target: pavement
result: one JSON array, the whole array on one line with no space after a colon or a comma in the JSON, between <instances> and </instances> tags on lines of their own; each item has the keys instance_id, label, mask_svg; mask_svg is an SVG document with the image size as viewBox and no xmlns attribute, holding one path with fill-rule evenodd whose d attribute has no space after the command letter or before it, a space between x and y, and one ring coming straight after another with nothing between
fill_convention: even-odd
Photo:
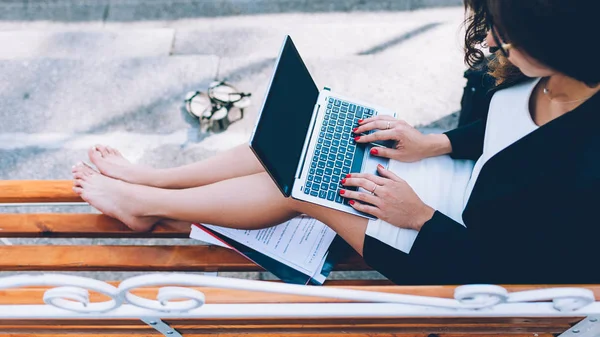
<instances>
[{"instance_id":1,"label":"pavement","mask_svg":"<svg viewBox=\"0 0 600 337\"><path fill-rule=\"evenodd\" d=\"M412 11L369 10L256 13L231 16L160 18L141 20L58 20L0 19L0 124L0 179L70 179L70 166L86 157L86 150L98 142L119 148L132 161L160 167L180 165L203 159L247 141L252 130L282 41L286 34L291 35L317 84L330 87L335 91L395 109L402 118L414 125L447 129L455 127L464 83L460 25L464 15L461 7L420 9ZM253 92L253 104L247 111L245 119L221 133L202 133L197 124L182 109L185 92L205 89L213 79L227 79L243 91ZM0 212L93 212L86 206L64 208L49 207L0 207ZM76 244L84 241L57 239L10 239L11 244ZM125 244L133 241L124 240L91 240L97 244ZM120 274L102 274L98 277L117 280ZM245 278L270 277L263 274L244 274ZM182 244L198 244L189 240L167 242ZM165 243L161 240L144 240L144 244Z\"/></svg>"}]
</instances>

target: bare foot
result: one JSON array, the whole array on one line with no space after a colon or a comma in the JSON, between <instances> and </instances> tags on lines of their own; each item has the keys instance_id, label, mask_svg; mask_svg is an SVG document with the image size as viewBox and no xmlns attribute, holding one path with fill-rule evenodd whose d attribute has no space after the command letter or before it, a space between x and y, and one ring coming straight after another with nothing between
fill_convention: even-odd
<instances>
[{"instance_id":1,"label":"bare foot","mask_svg":"<svg viewBox=\"0 0 600 337\"><path fill-rule=\"evenodd\" d=\"M119 220L135 231L149 231L161 218L144 216L141 206L140 197L148 193L147 187L127 183L119 180L104 176L86 165L81 163L74 166L73 171L73 176L75 180L73 190L84 200L104 214Z\"/></svg>"},{"instance_id":2,"label":"bare foot","mask_svg":"<svg viewBox=\"0 0 600 337\"><path fill-rule=\"evenodd\" d=\"M141 165L132 163L128 160L116 149L103 145L96 145L88 151L88 155L93 164L94 164L103 175L128 182L135 184L140 184L154 186L151 184L152 180L148 178L152 173L154 169Z\"/></svg>"}]
</instances>

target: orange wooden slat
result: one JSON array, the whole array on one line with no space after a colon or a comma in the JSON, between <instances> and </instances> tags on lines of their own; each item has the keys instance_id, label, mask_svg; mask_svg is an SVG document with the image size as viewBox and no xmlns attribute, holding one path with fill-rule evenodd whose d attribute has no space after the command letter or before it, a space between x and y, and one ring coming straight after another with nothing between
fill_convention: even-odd
<instances>
[{"instance_id":1,"label":"orange wooden slat","mask_svg":"<svg viewBox=\"0 0 600 337\"><path fill-rule=\"evenodd\" d=\"M0 203L32 203L41 202L45 203L50 202L82 202L81 198L72 191L73 182L68 180L0 180Z\"/></svg>"},{"instance_id":2,"label":"orange wooden slat","mask_svg":"<svg viewBox=\"0 0 600 337\"><path fill-rule=\"evenodd\" d=\"M0 246L0 270L7 271L136 271L258 271L264 270L236 252L225 248L214 246L60 246ZM369 269L362 258L354 253L338 263L335 270L365 270Z\"/></svg>"},{"instance_id":3,"label":"orange wooden slat","mask_svg":"<svg viewBox=\"0 0 600 337\"><path fill-rule=\"evenodd\" d=\"M151 237L156 238L188 238L190 231L190 224L178 224L174 222L158 224L152 232L136 232L131 230L121 222L113 218L99 214L0 214L0 237L59 237L88 238L121 238L126 237L147 238Z\"/></svg>"},{"instance_id":4,"label":"orange wooden slat","mask_svg":"<svg viewBox=\"0 0 600 337\"><path fill-rule=\"evenodd\" d=\"M245 333L242 337L317 337L328 336L332 337L336 336L349 337L433 337L429 334L422 334L424 333L414 334L380 333L381 334L368 333L350 333L346 332L340 333L325 333L321 332L317 333L291 333L287 334L279 333ZM93 332L87 333L84 330L80 336L87 337L157 337L156 332L140 332L134 331L119 333L105 332ZM440 334L436 334L435 337L502 337L506 336L515 337L533 337L533 334L500 334L496 333L486 334L449 334L444 333ZM70 332L66 331L65 334L46 333L42 334L32 333L3 335L7 337L63 337ZM240 333L218 333L204 334L188 333L184 337L240 337ZM536 337L554 337L553 334L538 333ZM113 330L110 326L107 330Z\"/></svg>"}]
</instances>

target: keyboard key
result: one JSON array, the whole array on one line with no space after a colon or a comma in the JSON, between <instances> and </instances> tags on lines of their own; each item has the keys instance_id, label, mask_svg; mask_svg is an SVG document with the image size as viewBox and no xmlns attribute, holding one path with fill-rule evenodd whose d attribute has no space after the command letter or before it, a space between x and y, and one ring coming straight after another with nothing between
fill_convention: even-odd
<instances>
[{"instance_id":1,"label":"keyboard key","mask_svg":"<svg viewBox=\"0 0 600 337\"><path fill-rule=\"evenodd\" d=\"M312 162L313 161L314 162L318 161L319 156L318 158L318 156L313 156Z\"/></svg>"},{"instance_id":2,"label":"keyboard key","mask_svg":"<svg viewBox=\"0 0 600 337\"><path fill-rule=\"evenodd\" d=\"M351 144L348 146L348 152L354 153L356 146Z\"/></svg>"},{"instance_id":3,"label":"keyboard key","mask_svg":"<svg viewBox=\"0 0 600 337\"><path fill-rule=\"evenodd\" d=\"M352 161L348 159L344 161L344 166L346 166L351 167L352 165Z\"/></svg>"},{"instance_id":4,"label":"keyboard key","mask_svg":"<svg viewBox=\"0 0 600 337\"><path fill-rule=\"evenodd\" d=\"M336 129L332 126L330 126L326 128L327 132L333 133L333 131L334 133Z\"/></svg>"},{"instance_id":5,"label":"keyboard key","mask_svg":"<svg viewBox=\"0 0 600 337\"><path fill-rule=\"evenodd\" d=\"M344 124L347 126L352 126L353 124L352 120L347 119Z\"/></svg>"},{"instance_id":6,"label":"keyboard key","mask_svg":"<svg viewBox=\"0 0 600 337\"><path fill-rule=\"evenodd\" d=\"M331 116L331 119L336 120L339 118L339 114L335 113L334 112Z\"/></svg>"},{"instance_id":7,"label":"keyboard key","mask_svg":"<svg viewBox=\"0 0 600 337\"><path fill-rule=\"evenodd\" d=\"M322 181L322 177L318 176L315 176L313 182L316 184L320 184Z\"/></svg>"},{"instance_id":8,"label":"keyboard key","mask_svg":"<svg viewBox=\"0 0 600 337\"><path fill-rule=\"evenodd\" d=\"M340 153L345 153L347 152L347 148L345 147L340 147L339 150Z\"/></svg>"},{"instance_id":9,"label":"keyboard key","mask_svg":"<svg viewBox=\"0 0 600 337\"><path fill-rule=\"evenodd\" d=\"M319 137L322 138L326 135L325 134L324 132L320 132Z\"/></svg>"},{"instance_id":10,"label":"keyboard key","mask_svg":"<svg viewBox=\"0 0 600 337\"><path fill-rule=\"evenodd\" d=\"M315 169L313 168L311 168L309 172L309 174L314 175L315 173Z\"/></svg>"},{"instance_id":11,"label":"keyboard key","mask_svg":"<svg viewBox=\"0 0 600 337\"><path fill-rule=\"evenodd\" d=\"M333 136L334 139L338 139L338 140L342 138L342 135L338 133L335 133Z\"/></svg>"},{"instance_id":12,"label":"keyboard key","mask_svg":"<svg viewBox=\"0 0 600 337\"><path fill-rule=\"evenodd\" d=\"M305 194L309 194L310 192L311 191L307 188L303 188L305 189L303 190Z\"/></svg>"},{"instance_id":13,"label":"keyboard key","mask_svg":"<svg viewBox=\"0 0 600 337\"><path fill-rule=\"evenodd\" d=\"M336 126L338 124L336 120L330 120L328 123L329 126Z\"/></svg>"},{"instance_id":14,"label":"keyboard key","mask_svg":"<svg viewBox=\"0 0 600 337\"><path fill-rule=\"evenodd\" d=\"M327 128L326 126L322 126L321 131L324 132L328 129Z\"/></svg>"},{"instance_id":15,"label":"keyboard key","mask_svg":"<svg viewBox=\"0 0 600 337\"><path fill-rule=\"evenodd\" d=\"M335 167L340 168L344 167L343 166L343 162L341 161L336 161L335 163Z\"/></svg>"},{"instance_id":16,"label":"keyboard key","mask_svg":"<svg viewBox=\"0 0 600 337\"><path fill-rule=\"evenodd\" d=\"M334 107L332 110L333 113L337 113L341 110L337 107Z\"/></svg>"},{"instance_id":17,"label":"keyboard key","mask_svg":"<svg viewBox=\"0 0 600 337\"><path fill-rule=\"evenodd\" d=\"M323 139L321 138L318 139L318 144L322 144L323 143Z\"/></svg>"},{"instance_id":18,"label":"keyboard key","mask_svg":"<svg viewBox=\"0 0 600 337\"><path fill-rule=\"evenodd\" d=\"M351 112L355 112L356 110L356 105L352 104L350 104L349 107L349 111Z\"/></svg>"},{"instance_id":19,"label":"keyboard key","mask_svg":"<svg viewBox=\"0 0 600 337\"><path fill-rule=\"evenodd\" d=\"M350 140L350 134L348 133L343 133L341 137L342 137L343 140ZM354 142L354 139L352 139L352 142Z\"/></svg>"},{"instance_id":20,"label":"keyboard key","mask_svg":"<svg viewBox=\"0 0 600 337\"><path fill-rule=\"evenodd\" d=\"M331 168L335 167L334 166L334 162L332 161L330 161L326 163L326 167Z\"/></svg>"},{"instance_id":21,"label":"keyboard key","mask_svg":"<svg viewBox=\"0 0 600 337\"><path fill-rule=\"evenodd\" d=\"M318 176L322 176L324 173L323 169L317 169L316 171L316 175Z\"/></svg>"},{"instance_id":22,"label":"keyboard key","mask_svg":"<svg viewBox=\"0 0 600 337\"><path fill-rule=\"evenodd\" d=\"M327 107L329 109L330 109L334 106L332 104L328 104Z\"/></svg>"},{"instance_id":23,"label":"keyboard key","mask_svg":"<svg viewBox=\"0 0 600 337\"><path fill-rule=\"evenodd\" d=\"M325 139L330 140L333 138L332 135L333 134L326 134L325 137Z\"/></svg>"},{"instance_id":24,"label":"keyboard key","mask_svg":"<svg viewBox=\"0 0 600 337\"><path fill-rule=\"evenodd\" d=\"M320 184L313 183L311 189L311 190L316 191L318 191L320 187Z\"/></svg>"},{"instance_id":25,"label":"keyboard key","mask_svg":"<svg viewBox=\"0 0 600 337\"><path fill-rule=\"evenodd\" d=\"M342 140L340 143L341 146L344 147L348 146L348 141Z\"/></svg>"},{"instance_id":26,"label":"keyboard key","mask_svg":"<svg viewBox=\"0 0 600 337\"><path fill-rule=\"evenodd\" d=\"M320 168L325 168L326 165L325 162L319 162L317 166ZM312 163L311 166L312 167L313 167ZM314 162L313 163L314 165Z\"/></svg>"},{"instance_id":27,"label":"keyboard key","mask_svg":"<svg viewBox=\"0 0 600 337\"><path fill-rule=\"evenodd\" d=\"M334 100L331 96L328 100L329 103L334 103Z\"/></svg>"},{"instance_id":28,"label":"keyboard key","mask_svg":"<svg viewBox=\"0 0 600 337\"><path fill-rule=\"evenodd\" d=\"M326 147L325 147L323 148L322 149L322 154L328 154L330 151L330 149Z\"/></svg>"},{"instance_id":29,"label":"keyboard key","mask_svg":"<svg viewBox=\"0 0 600 337\"><path fill-rule=\"evenodd\" d=\"M326 147L330 147L332 144L332 142L328 140L325 140L324 142L324 146Z\"/></svg>"},{"instance_id":30,"label":"keyboard key","mask_svg":"<svg viewBox=\"0 0 600 337\"><path fill-rule=\"evenodd\" d=\"M317 163L313 161L311 164L311 168L313 168L313 169L317 167Z\"/></svg>"},{"instance_id":31,"label":"keyboard key","mask_svg":"<svg viewBox=\"0 0 600 337\"><path fill-rule=\"evenodd\" d=\"M346 114L342 112L339 114L339 119L346 119Z\"/></svg>"},{"instance_id":32,"label":"keyboard key","mask_svg":"<svg viewBox=\"0 0 600 337\"><path fill-rule=\"evenodd\" d=\"M306 185L306 189L310 189L312 185L312 183L311 182L307 182Z\"/></svg>"},{"instance_id":33,"label":"keyboard key","mask_svg":"<svg viewBox=\"0 0 600 337\"><path fill-rule=\"evenodd\" d=\"M327 126L329 122L325 120L322 122L322 126Z\"/></svg>"},{"instance_id":34,"label":"keyboard key","mask_svg":"<svg viewBox=\"0 0 600 337\"><path fill-rule=\"evenodd\" d=\"M345 126L343 129L344 132L347 133L352 133L352 130L350 126Z\"/></svg>"},{"instance_id":35,"label":"keyboard key","mask_svg":"<svg viewBox=\"0 0 600 337\"><path fill-rule=\"evenodd\" d=\"M348 108L347 107L343 107L343 105L340 110L340 111L344 113L348 112Z\"/></svg>"},{"instance_id":36,"label":"keyboard key","mask_svg":"<svg viewBox=\"0 0 600 337\"><path fill-rule=\"evenodd\" d=\"M309 182L313 181L314 177L313 175L308 175L307 179ZM310 183L307 183L307 187L309 184Z\"/></svg>"},{"instance_id":37,"label":"keyboard key","mask_svg":"<svg viewBox=\"0 0 600 337\"><path fill-rule=\"evenodd\" d=\"M323 191L327 191L329 187L330 186L326 183L322 183L320 187L321 190Z\"/></svg>"},{"instance_id":38,"label":"keyboard key","mask_svg":"<svg viewBox=\"0 0 600 337\"><path fill-rule=\"evenodd\" d=\"M318 192L314 191L312 191L311 190L310 195L314 197L318 197L319 193L318 195Z\"/></svg>"},{"instance_id":39,"label":"keyboard key","mask_svg":"<svg viewBox=\"0 0 600 337\"><path fill-rule=\"evenodd\" d=\"M326 161L327 159L327 155L323 154L322 153L319 157L320 160L322 161Z\"/></svg>"},{"instance_id":40,"label":"keyboard key","mask_svg":"<svg viewBox=\"0 0 600 337\"><path fill-rule=\"evenodd\" d=\"M338 203L343 203L343 199L344 200L339 193L336 195L335 202Z\"/></svg>"},{"instance_id":41,"label":"keyboard key","mask_svg":"<svg viewBox=\"0 0 600 337\"><path fill-rule=\"evenodd\" d=\"M327 192L325 191L320 191L319 194L319 198L326 199L327 195Z\"/></svg>"},{"instance_id":42,"label":"keyboard key","mask_svg":"<svg viewBox=\"0 0 600 337\"><path fill-rule=\"evenodd\" d=\"M335 168L334 170L333 168L333 173L334 175L339 176L341 174L341 170L339 168Z\"/></svg>"},{"instance_id":43,"label":"keyboard key","mask_svg":"<svg viewBox=\"0 0 600 337\"><path fill-rule=\"evenodd\" d=\"M336 158L337 160L342 161L344 160L344 155L340 153L339 153Z\"/></svg>"},{"instance_id":44,"label":"keyboard key","mask_svg":"<svg viewBox=\"0 0 600 337\"><path fill-rule=\"evenodd\" d=\"M351 152L347 152L345 156L346 159L350 159L350 161L353 157L353 154Z\"/></svg>"},{"instance_id":45,"label":"keyboard key","mask_svg":"<svg viewBox=\"0 0 600 337\"><path fill-rule=\"evenodd\" d=\"M346 106L346 107L350 104L348 102L344 101L342 101L342 106Z\"/></svg>"},{"instance_id":46,"label":"keyboard key","mask_svg":"<svg viewBox=\"0 0 600 337\"><path fill-rule=\"evenodd\" d=\"M341 106L341 101L336 99L334 103L335 106L337 107Z\"/></svg>"},{"instance_id":47,"label":"keyboard key","mask_svg":"<svg viewBox=\"0 0 600 337\"><path fill-rule=\"evenodd\" d=\"M335 197L336 196L334 191L329 191L328 194L327 199L330 201L334 201Z\"/></svg>"},{"instance_id":48,"label":"keyboard key","mask_svg":"<svg viewBox=\"0 0 600 337\"><path fill-rule=\"evenodd\" d=\"M338 126L336 127L335 128L335 132L336 132L340 133L344 131L342 126Z\"/></svg>"},{"instance_id":49,"label":"keyboard key","mask_svg":"<svg viewBox=\"0 0 600 337\"><path fill-rule=\"evenodd\" d=\"M338 147L340 145L340 141L336 140L333 140L332 144L334 147Z\"/></svg>"},{"instance_id":50,"label":"keyboard key","mask_svg":"<svg viewBox=\"0 0 600 337\"><path fill-rule=\"evenodd\" d=\"M320 152L319 150L315 150L314 153L315 156L317 156L321 153Z\"/></svg>"},{"instance_id":51,"label":"keyboard key","mask_svg":"<svg viewBox=\"0 0 600 337\"><path fill-rule=\"evenodd\" d=\"M316 150L321 150L322 148L322 144L317 144L316 146Z\"/></svg>"},{"instance_id":52,"label":"keyboard key","mask_svg":"<svg viewBox=\"0 0 600 337\"><path fill-rule=\"evenodd\" d=\"M364 108L361 106L357 106L356 115L355 113L356 117L361 117L364 111Z\"/></svg>"},{"instance_id":53,"label":"keyboard key","mask_svg":"<svg viewBox=\"0 0 600 337\"><path fill-rule=\"evenodd\" d=\"M337 191L338 187L338 183L333 182L329 184L329 188L334 191Z\"/></svg>"},{"instance_id":54,"label":"keyboard key","mask_svg":"<svg viewBox=\"0 0 600 337\"><path fill-rule=\"evenodd\" d=\"M354 118L355 120L355 117L353 113L348 113L347 115L347 119L353 120Z\"/></svg>"},{"instance_id":55,"label":"keyboard key","mask_svg":"<svg viewBox=\"0 0 600 337\"><path fill-rule=\"evenodd\" d=\"M330 183L331 181L331 177L327 175L323 176L323 182L326 183Z\"/></svg>"},{"instance_id":56,"label":"keyboard key","mask_svg":"<svg viewBox=\"0 0 600 337\"><path fill-rule=\"evenodd\" d=\"M327 168L326 170L325 168L325 175L330 176L331 176L333 172L332 169Z\"/></svg>"},{"instance_id":57,"label":"keyboard key","mask_svg":"<svg viewBox=\"0 0 600 337\"><path fill-rule=\"evenodd\" d=\"M336 154L338 152L338 148L336 147L331 147L330 150L331 154Z\"/></svg>"},{"instance_id":58,"label":"keyboard key","mask_svg":"<svg viewBox=\"0 0 600 337\"><path fill-rule=\"evenodd\" d=\"M345 174L349 174L350 172L350 168L348 167L343 167L342 169L342 173Z\"/></svg>"}]
</instances>

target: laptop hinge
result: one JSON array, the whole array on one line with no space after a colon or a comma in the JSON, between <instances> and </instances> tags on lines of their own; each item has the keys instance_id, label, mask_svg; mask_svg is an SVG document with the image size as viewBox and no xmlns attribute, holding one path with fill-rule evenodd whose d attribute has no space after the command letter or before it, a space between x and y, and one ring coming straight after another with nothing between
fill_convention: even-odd
<instances>
[{"instance_id":1,"label":"laptop hinge","mask_svg":"<svg viewBox=\"0 0 600 337\"><path fill-rule=\"evenodd\" d=\"M301 177L302 172L305 162L308 150L308 148L314 132L316 120L320 109L321 104L316 104L315 109L313 113L309 127L310 132L305 140L305 141L297 170L296 172L295 179L297 179Z\"/></svg>"}]
</instances>

